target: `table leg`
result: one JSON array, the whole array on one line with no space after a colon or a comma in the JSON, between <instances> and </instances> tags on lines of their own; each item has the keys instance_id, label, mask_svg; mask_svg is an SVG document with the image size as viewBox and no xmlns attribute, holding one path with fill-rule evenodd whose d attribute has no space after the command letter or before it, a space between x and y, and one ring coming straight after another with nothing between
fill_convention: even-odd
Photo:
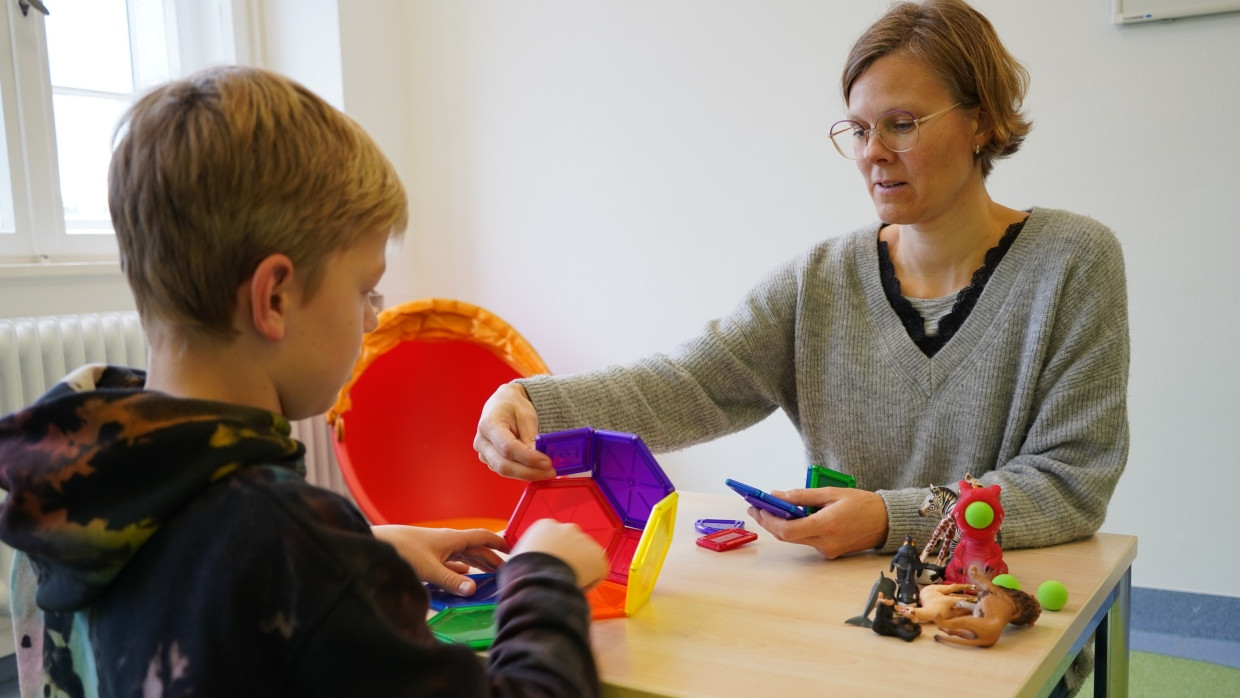
<instances>
[{"instance_id":1,"label":"table leg","mask_svg":"<svg viewBox=\"0 0 1240 698\"><path fill-rule=\"evenodd\" d=\"M1117 585L1113 601L1105 617L1095 632L1095 649L1096 655L1094 685L1095 698L1115 697L1122 698L1128 696L1129 655L1131 624L1131 568L1124 573Z\"/></svg>"}]
</instances>

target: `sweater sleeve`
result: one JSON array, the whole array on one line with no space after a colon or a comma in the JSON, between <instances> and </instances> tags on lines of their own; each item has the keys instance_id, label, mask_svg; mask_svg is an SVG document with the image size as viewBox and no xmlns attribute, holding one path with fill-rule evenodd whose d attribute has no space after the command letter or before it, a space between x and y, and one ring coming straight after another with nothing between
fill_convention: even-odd
<instances>
[{"instance_id":1,"label":"sweater sleeve","mask_svg":"<svg viewBox=\"0 0 1240 698\"><path fill-rule=\"evenodd\" d=\"M564 376L538 376L521 380L539 414L540 431L547 432L587 426L639 434L655 452L679 449L739 431L759 422L777 409L783 409L795 419L794 316L799 285L794 263L776 270L750 291L730 314L707 324L702 333L666 354L658 353L631 363Z\"/></svg>"},{"instance_id":2,"label":"sweater sleeve","mask_svg":"<svg viewBox=\"0 0 1240 698\"><path fill-rule=\"evenodd\" d=\"M1129 443L1127 396L1130 354L1125 275L1121 249L1115 236L1107 232L1091 237L1070 269L1051 315L1052 337L1033 399L1034 408L1023 443L1015 456L1000 465L990 478L1001 485L1006 514L1000 541L1008 549L1052 545L1090 536L1102 526L1111 496L1126 465Z\"/></svg>"}]
</instances>

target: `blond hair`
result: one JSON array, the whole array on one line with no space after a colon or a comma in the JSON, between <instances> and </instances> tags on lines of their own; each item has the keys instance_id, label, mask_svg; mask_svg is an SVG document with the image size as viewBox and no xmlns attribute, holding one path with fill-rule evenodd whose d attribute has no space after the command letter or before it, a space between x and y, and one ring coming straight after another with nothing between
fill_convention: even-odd
<instances>
[{"instance_id":1,"label":"blond hair","mask_svg":"<svg viewBox=\"0 0 1240 698\"><path fill-rule=\"evenodd\" d=\"M977 156L981 162L983 177L988 176L996 159L1007 157L1018 150L1033 125L1021 111L1029 80L1028 72L1004 47L992 25L986 17L961 0L926 0L921 3L901 2L894 5L862 34L850 51L841 79L844 100L847 105L853 84L876 60L892 53L903 52L926 62L950 91L953 100L968 106L977 106L989 120L991 135Z\"/></svg>"},{"instance_id":2,"label":"blond hair","mask_svg":"<svg viewBox=\"0 0 1240 698\"><path fill-rule=\"evenodd\" d=\"M158 320L186 331L225 337L236 335L232 323L239 286L249 278L262 258L281 252L292 260L308 297L314 293L330 255L381 229L399 236L407 222L407 196L392 165L360 126L303 86L281 75L255 67L215 67L158 87L140 98L123 116L109 171L109 204L122 264L145 324Z\"/></svg>"}]
</instances>

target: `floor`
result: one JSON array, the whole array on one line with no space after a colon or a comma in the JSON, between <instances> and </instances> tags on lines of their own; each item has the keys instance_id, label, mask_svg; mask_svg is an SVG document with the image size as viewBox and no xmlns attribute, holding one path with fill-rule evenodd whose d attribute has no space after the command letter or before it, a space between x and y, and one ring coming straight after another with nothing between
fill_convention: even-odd
<instances>
[{"instance_id":1,"label":"floor","mask_svg":"<svg viewBox=\"0 0 1240 698\"><path fill-rule=\"evenodd\" d=\"M1228 597L1133 587L1132 592L1131 650L1205 661L1240 669L1240 597ZM14 643L8 615L0 615L0 698L15 698L19 696L13 651Z\"/></svg>"}]
</instances>

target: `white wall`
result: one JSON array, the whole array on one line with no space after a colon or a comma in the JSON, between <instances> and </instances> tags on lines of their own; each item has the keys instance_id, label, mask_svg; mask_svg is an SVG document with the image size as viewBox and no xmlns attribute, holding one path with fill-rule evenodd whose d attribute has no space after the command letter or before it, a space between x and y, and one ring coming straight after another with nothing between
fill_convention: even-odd
<instances>
[{"instance_id":1,"label":"white wall","mask_svg":"<svg viewBox=\"0 0 1240 698\"><path fill-rule=\"evenodd\" d=\"M840 233L874 217L858 175L827 143L824 127L841 114L837 75L850 43L888 4L690 0L605 3L428 0L404 5L390 0L378 11L404 22L403 61L376 69L399 77L382 85L382 100L346 101L346 111L387 131L391 111L409 114L407 141L391 151L406 179L414 207L412 233L383 285L390 302L431 295L462 298L489 308L520 329L556 373L590 368L669 348L727 310L764 271L823 237ZM1232 271L1240 262L1237 158L1240 134L1228 124L1240 109L1235 70L1240 63L1240 14L1125 28L1110 24L1110 1L1048 0L1035 4L977 0L1034 78L1028 104L1036 125L1023 153L997 167L991 191L1003 204L1063 207L1092 215L1118 231L1128 261L1133 349L1131 391L1132 453L1104 530L1140 535L1137 585L1235 596L1240 558L1229 554L1240 473L1237 451L1240 373L1229 366L1240 336ZM659 458L680 488L721 491L724 476L779 488L796 484L802 473L801 447L781 414L750 432Z\"/></svg>"},{"instance_id":2,"label":"white wall","mask_svg":"<svg viewBox=\"0 0 1240 698\"><path fill-rule=\"evenodd\" d=\"M254 63L278 71L304 84L337 108L343 109L344 91L341 66L342 54L339 8L337 0L261 0L250 9L250 20L259 24L255 31L259 38Z\"/></svg>"}]
</instances>

